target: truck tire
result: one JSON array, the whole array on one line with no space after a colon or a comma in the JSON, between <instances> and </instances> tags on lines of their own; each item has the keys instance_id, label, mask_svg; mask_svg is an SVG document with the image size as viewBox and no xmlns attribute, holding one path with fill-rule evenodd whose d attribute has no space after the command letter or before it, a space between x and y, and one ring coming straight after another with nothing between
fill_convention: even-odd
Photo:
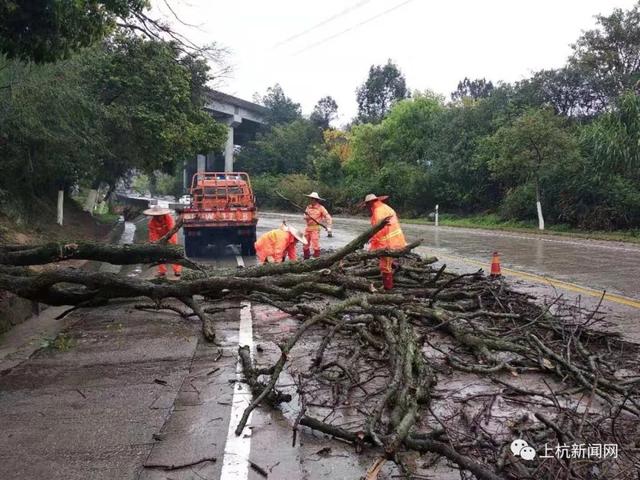
<instances>
[{"instance_id":1,"label":"truck tire","mask_svg":"<svg viewBox=\"0 0 640 480\"><path fill-rule=\"evenodd\" d=\"M255 242L250 239L248 240L243 240L241 244L241 252L243 256L255 256L255 248L254 244Z\"/></svg>"},{"instance_id":2,"label":"truck tire","mask_svg":"<svg viewBox=\"0 0 640 480\"><path fill-rule=\"evenodd\" d=\"M256 232L256 228L254 225L252 233L249 237L242 241L241 246L243 256L255 256L256 253L255 248L255 244L257 237Z\"/></svg>"},{"instance_id":3,"label":"truck tire","mask_svg":"<svg viewBox=\"0 0 640 480\"><path fill-rule=\"evenodd\" d=\"M185 237L184 242L185 240L185 253L188 258L193 258L199 256L201 252L201 247L199 241L193 238Z\"/></svg>"}]
</instances>

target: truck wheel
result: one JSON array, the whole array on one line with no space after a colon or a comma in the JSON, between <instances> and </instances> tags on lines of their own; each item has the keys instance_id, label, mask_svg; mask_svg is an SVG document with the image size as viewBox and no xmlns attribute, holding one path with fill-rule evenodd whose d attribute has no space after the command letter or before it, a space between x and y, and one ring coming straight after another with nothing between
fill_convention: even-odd
<instances>
[{"instance_id":1,"label":"truck wheel","mask_svg":"<svg viewBox=\"0 0 640 480\"><path fill-rule=\"evenodd\" d=\"M201 248L199 242L194 239L190 239L189 237L185 237L185 252L187 257L191 258L199 256Z\"/></svg>"},{"instance_id":2,"label":"truck wheel","mask_svg":"<svg viewBox=\"0 0 640 480\"><path fill-rule=\"evenodd\" d=\"M254 241L250 240L244 240L241 244L241 252L243 256L254 256L256 252L255 251Z\"/></svg>"}]
</instances>

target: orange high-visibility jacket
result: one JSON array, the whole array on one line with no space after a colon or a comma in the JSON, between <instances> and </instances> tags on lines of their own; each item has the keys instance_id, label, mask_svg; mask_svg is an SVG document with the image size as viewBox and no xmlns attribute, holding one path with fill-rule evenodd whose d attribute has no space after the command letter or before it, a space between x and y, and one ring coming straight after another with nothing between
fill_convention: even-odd
<instances>
[{"instance_id":1,"label":"orange high-visibility jacket","mask_svg":"<svg viewBox=\"0 0 640 480\"><path fill-rule=\"evenodd\" d=\"M315 205L308 205L305 211L306 229L307 231L316 230L320 230L320 225L315 221L319 222L330 228L332 224L332 218L324 206L319 204ZM312 220L314 219L317 221Z\"/></svg>"},{"instance_id":2,"label":"orange high-visibility jacket","mask_svg":"<svg viewBox=\"0 0 640 480\"><path fill-rule=\"evenodd\" d=\"M282 262L287 255L290 260L296 260L296 238L290 233L279 229L275 229L268 232L259 237L255 244L256 254L260 262L264 263L267 257L273 257L275 262Z\"/></svg>"},{"instance_id":3,"label":"orange high-visibility jacket","mask_svg":"<svg viewBox=\"0 0 640 480\"><path fill-rule=\"evenodd\" d=\"M152 216L148 224L149 241L154 242L159 240L173 228L175 224L173 217L169 214ZM167 243L173 244L177 244L177 234L173 234Z\"/></svg>"},{"instance_id":4,"label":"orange high-visibility jacket","mask_svg":"<svg viewBox=\"0 0 640 480\"><path fill-rule=\"evenodd\" d=\"M396 214L392 208L379 200L374 200L371 218L371 225L373 226L377 224L386 217L391 217L389 223L371 238L370 242L371 250L390 249L399 249L405 247L407 244Z\"/></svg>"}]
</instances>

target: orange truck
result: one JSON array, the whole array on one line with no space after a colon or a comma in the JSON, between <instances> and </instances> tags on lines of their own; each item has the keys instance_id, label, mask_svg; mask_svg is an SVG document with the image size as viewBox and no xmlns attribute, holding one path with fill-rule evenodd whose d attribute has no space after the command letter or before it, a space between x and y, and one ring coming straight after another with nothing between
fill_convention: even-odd
<instances>
[{"instance_id":1,"label":"orange truck","mask_svg":"<svg viewBox=\"0 0 640 480\"><path fill-rule=\"evenodd\" d=\"M191 202L182 209L185 250L188 257L206 256L211 247L215 248L218 253L223 253L227 245L240 245L242 255L255 255L256 227L258 219L254 196L248 174L243 172L198 172L193 176L190 190Z\"/></svg>"}]
</instances>

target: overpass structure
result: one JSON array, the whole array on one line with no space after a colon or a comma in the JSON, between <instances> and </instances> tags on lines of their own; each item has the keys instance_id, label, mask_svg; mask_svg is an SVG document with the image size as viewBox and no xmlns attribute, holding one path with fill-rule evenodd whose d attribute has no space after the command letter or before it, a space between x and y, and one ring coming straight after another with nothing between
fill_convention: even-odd
<instances>
[{"instance_id":1,"label":"overpass structure","mask_svg":"<svg viewBox=\"0 0 640 480\"><path fill-rule=\"evenodd\" d=\"M198 155L194 162L185 165L184 176L184 187L188 188L192 175L197 171L233 171L234 151L236 146L243 146L255 137L259 126L265 123L265 118L268 111L264 106L215 90L209 90L206 94L204 109L215 119L227 125L228 129L228 135L223 154L219 152L214 152Z\"/></svg>"}]
</instances>

